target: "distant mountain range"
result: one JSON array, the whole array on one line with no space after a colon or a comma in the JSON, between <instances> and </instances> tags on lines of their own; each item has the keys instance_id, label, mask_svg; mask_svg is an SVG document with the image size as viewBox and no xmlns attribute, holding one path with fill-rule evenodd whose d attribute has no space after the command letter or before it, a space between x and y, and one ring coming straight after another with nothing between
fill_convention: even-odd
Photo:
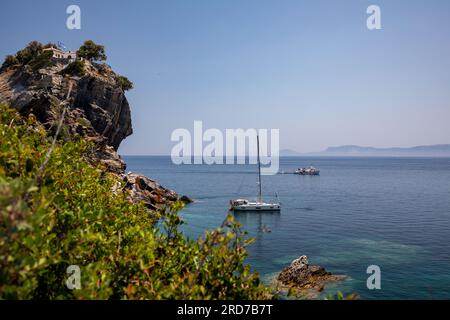
<instances>
[{"instance_id":1,"label":"distant mountain range","mask_svg":"<svg viewBox=\"0 0 450 320\"><path fill-rule=\"evenodd\" d=\"M402 148L398 147L386 148L364 147L352 145L339 146L335 147L330 147L323 151L312 153L301 153L288 149L280 150L280 156L370 156L403 157L450 157L450 144L442 144L440 145L416 146L417 147Z\"/></svg>"}]
</instances>

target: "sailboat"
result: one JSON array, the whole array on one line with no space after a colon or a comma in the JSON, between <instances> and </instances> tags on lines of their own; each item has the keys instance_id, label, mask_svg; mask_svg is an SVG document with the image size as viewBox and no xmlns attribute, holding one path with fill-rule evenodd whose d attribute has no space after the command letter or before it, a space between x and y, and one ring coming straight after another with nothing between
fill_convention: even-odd
<instances>
[{"instance_id":1,"label":"sailboat","mask_svg":"<svg viewBox=\"0 0 450 320\"><path fill-rule=\"evenodd\" d=\"M230 211L248 211L252 212L265 211L281 211L281 203L277 201L278 202L266 202L262 200L262 194L261 171L260 157L259 146L259 136L257 136L257 151L258 173L258 183L259 189L258 198L255 202L254 200L242 199L230 200L230 206L231 204Z\"/></svg>"}]
</instances>

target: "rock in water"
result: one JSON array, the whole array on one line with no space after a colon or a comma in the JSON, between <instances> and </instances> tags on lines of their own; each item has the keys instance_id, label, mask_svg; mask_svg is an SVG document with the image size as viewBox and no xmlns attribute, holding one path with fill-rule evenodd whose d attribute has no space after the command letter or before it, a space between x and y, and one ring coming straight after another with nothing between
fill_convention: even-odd
<instances>
[{"instance_id":1,"label":"rock in water","mask_svg":"<svg viewBox=\"0 0 450 320\"><path fill-rule=\"evenodd\" d=\"M189 197L185 195L183 195L182 197L181 195L180 201L184 203L185 204L189 204L193 202L193 200Z\"/></svg>"},{"instance_id":2,"label":"rock in water","mask_svg":"<svg viewBox=\"0 0 450 320\"><path fill-rule=\"evenodd\" d=\"M283 290L291 289L295 291L298 296L305 298L317 298L324 289L326 284L343 280L346 276L337 275L333 275L322 267L317 265L309 265L307 256L303 255L297 259L293 260L290 265L281 271L277 278L277 284Z\"/></svg>"},{"instance_id":3,"label":"rock in water","mask_svg":"<svg viewBox=\"0 0 450 320\"><path fill-rule=\"evenodd\" d=\"M131 196L132 202L137 202L142 201L146 206L148 208L152 210L163 209L168 203L172 203L178 200L178 196L175 192L160 185L160 184L149 178L135 173L130 172L127 174L122 176L125 183L125 188L129 190Z\"/></svg>"}]
</instances>

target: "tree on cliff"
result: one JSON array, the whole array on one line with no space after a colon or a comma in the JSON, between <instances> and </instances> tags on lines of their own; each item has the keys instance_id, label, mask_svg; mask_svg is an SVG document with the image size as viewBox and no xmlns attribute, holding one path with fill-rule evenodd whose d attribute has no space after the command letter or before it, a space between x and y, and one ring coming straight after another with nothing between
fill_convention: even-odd
<instances>
[{"instance_id":1,"label":"tree on cliff","mask_svg":"<svg viewBox=\"0 0 450 320\"><path fill-rule=\"evenodd\" d=\"M15 56L16 60L21 64L28 64L31 60L35 58L41 54L43 49L43 45L40 42L36 41L31 41L25 48L18 51Z\"/></svg>"},{"instance_id":2,"label":"tree on cliff","mask_svg":"<svg viewBox=\"0 0 450 320\"><path fill-rule=\"evenodd\" d=\"M1 70L2 70L14 65L19 64L19 62L17 58L13 55L7 55L0 69Z\"/></svg>"},{"instance_id":3,"label":"tree on cliff","mask_svg":"<svg viewBox=\"0 0 450 320\"><path fill-rule=\"evenodd\" d=\"M20 50L14 55L8 55L5 59L0 70L3 70L11 66L20 64L21 65L30 65L34 71L39 69L47 67L52 65L52 53L48 51L42 51L49 45L43 46L39 41L32 41L24 48Z\"/></svg>"},{"instance_id":4,"label":"tree on cliff","mask_svg":"<svg viewBox=\"0 0 450 320\"><path fill-rule=\"evenodd\" d=\"M133 89L133 82L132 82L126 77L121 75L117 75L119 76L116 76L116 80L120 87L125 91Z\"/></svg>"},{"instance_id":5,"label":"tree on cliff","mask_svg":"<svg viewBox=\"0 0 450 320\"><path fill-rule=\"evenodd\" d=\"M84 42L84 43L79 49L77 52L77 56L80 57L84 58L90 61L103 61L107 59L105 52L104 46L96 44L93 40L88 40Z\"/></svg>"}]
</instances>

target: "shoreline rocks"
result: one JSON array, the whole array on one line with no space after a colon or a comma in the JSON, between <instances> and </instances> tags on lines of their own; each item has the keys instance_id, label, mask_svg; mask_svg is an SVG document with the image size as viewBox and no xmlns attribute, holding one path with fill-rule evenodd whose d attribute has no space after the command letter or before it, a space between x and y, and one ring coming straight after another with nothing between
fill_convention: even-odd
<instances>
[{"instance_id":1,"label":"shoreline rocks","mask_svg":"<svg viewBox=\"0 0 450 320\"><path fill-rule=\"evenodd\" d=\"M121 176L125 184L124 187L129 193L131 201L135 203L142 201L147 208L151 210L155 210L162 209L166 206L172 204L178 200L178 194L172 190L165 188L155 181L145 176L135 173L130 172Z\"/></svg>"},{"instance_id":2,"label":"shoreline rocks","mask_svg":"<svg viewBox=\"0 0 450 320\"><path fill-rule=\"evenodd\" d=\"M290 265L284 268L279 274L276 279L276 287L282 291L293 291L298 297L306 299L317 299L325 288L327 284L343 281L346 277L342 275L334 275L326 270L324 267L316 265L309 265L307 256L303 255L297 259L293 260Z\"/></svg>"}]
</instances>

